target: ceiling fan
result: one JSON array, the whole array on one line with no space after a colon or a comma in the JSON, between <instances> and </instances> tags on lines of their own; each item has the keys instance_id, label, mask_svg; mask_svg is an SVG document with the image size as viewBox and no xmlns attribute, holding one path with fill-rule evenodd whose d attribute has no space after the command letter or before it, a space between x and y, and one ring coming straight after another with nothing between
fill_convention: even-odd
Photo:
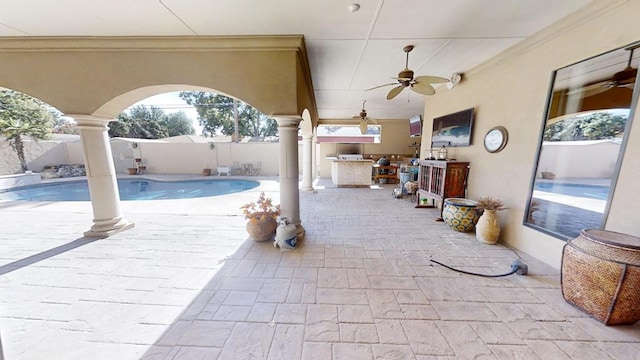
<instances>
[{"instance_id":1,"label":"ceiling fan","mask_svg":"<svg viewBox=\"0 0 640 360\"><path fill-rule=\"evenodd\" d=\"M580 89L583 97L593 96L599 94L616 87L633 89L638 69L631 66L634 50L640 47L640 43L625 49L630 51L630 53L627 65L624 69L616 73L609 79L590 84L587 85Z\"/></svg>"},{"instance_id":2,"label":"ceiling fan","mask_svg":"<svg viewBox=\"0 0 640 360\"><path fill-rule=\"evenodd\" d=\"M403 89L409 87L414 91L424 95L431 95L435 94L435 89L430 84L448 83L450 79L434 76L419 76L414 78L414 72L408 68L408 64L409 52L413 51L414 45L408 45L403 48L403 50L406 54L406 61L404 70L400 71L397 78L397 82L377 86L366 90L367 91L387 86L400 84L389 91L386 98L390 100L397 96Z\"/></svg>"},{"instance_id":3,"label":"ceiling fan","mask_svg":"<svg viewBox=\"0 0 640 360\"><path fill-rule=\"evenodd\" d=\"M361 102L363 103L361 112L357 115L352 117L354 119L359 119L359 128L362 135L364 135L366 132L368 128L368 123L371 122L375 124L377 122L376 121L368 117L365 108L366 99Z\"/></svg>"}]
</instances>

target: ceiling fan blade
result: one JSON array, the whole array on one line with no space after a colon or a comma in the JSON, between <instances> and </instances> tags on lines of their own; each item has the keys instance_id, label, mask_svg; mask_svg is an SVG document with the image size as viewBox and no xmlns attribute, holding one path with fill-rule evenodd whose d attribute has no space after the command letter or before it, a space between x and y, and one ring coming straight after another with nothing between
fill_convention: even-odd
<instances>
[{"instance_id":1,"label":"ceiling fan blade","mask_svg":"<svg viewBox=\"0 0 640 360\"><path fill-rule=\"evenodd\" d=\"M364 90L367 91L368 91L383 87L389 86L391 85L395 85L398 83L396 82L392 83L390 83L382 85L377 86L367 89Z\"/></svg>"},{"instance_id":2,"label":"ceiling fan blade","mask_svg":"<svg viewBox=\"0 0 640 360\"><path fill-rule=\"evenodd\" d=\"M366 134L368 127L367 121L364 119L363 119L360 121L359 128L362 135Z\"/></svg>"},{"instance_id":3,"label":"ceiling fan blade","mask_svg":"<svg viewBox=\"0 0 640 360\"><path fill-rule=\"evenodd\" d=\"M419 76L415 78L415 81L421 83L434 84L447 83L451 80L442 77L432 76Z\"/></svg>"},{"instance_id":4,"label":"ceiling fan blade","mask_svg":"<svg viewBox=\"0 0 640 360\"><path fill-rule=\"evenodd\" d=\"M616 86L612 86L606 85L599 88L593 89L586 91L583 93L583 97L588 97L597 95L607 91L615 87Z\"/></svg>"},{"instance_id":5,"label":"ceiling fan blade","mask_svg":"<svg viewBox=\"0 0 640 360\"><path fill-rule=\"evenodd\" d=\"M404 88L403 84L390 90L388 94L387 95L387 100L390 100L396 97Z\"/></svg>"},{"instance_id":6,"label":"ceiling fan blade","mask_svg":"<svg viewBox=\"0 0 640 360\"><path fill-rule=\"evenodd\" d=\"M425 95L431 95L435 94L435 90L432 86L427 83L416 83L411 86L412 90L418 93Z\"/></svg>"},{"instance_id":7,"label":"ceiling fan blade","mask_svg":"<svg viewBox=\"0 0 640 360\"><path fill-rule=\"evenodd\" d=\"M570 90L567 94L568 96L579 95L583 97L587 97L596 95L611 89L615 85L610 81L603 81L594 83Z\"/></svg>"}]
</instances>

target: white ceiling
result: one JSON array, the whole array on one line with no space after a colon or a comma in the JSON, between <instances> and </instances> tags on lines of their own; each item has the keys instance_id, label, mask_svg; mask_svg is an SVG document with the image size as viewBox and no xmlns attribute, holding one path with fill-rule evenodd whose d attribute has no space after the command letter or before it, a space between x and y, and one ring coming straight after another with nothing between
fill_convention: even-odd
<instances>
[{"instance_id":1,"label":"white ceiling","mask_svg":"<svg viewBox=\"0 0 640 360\"><path fill-rule=\"evenodd\" d=\"M386 94L393 86L370 91L363 90L379 85L393 82L393 78L404 68L405 58L403 47L410 44L416 46L409 56L409 67L417 75L434 75L449 78L453 72L465 72L593 1L591 0L312 0L22 0L0 0L0 36L92 36L249 35L303 34L305 38L320 119L346 119L358 114L365 99L369 117L381 119L404 119L423 112L425 97L406 89L392 101L386 101ZM360 11L350 13L348 6L353 3L360 3ZM456 91L443 87L437 91Z\"/></svg>"}]
</instances>

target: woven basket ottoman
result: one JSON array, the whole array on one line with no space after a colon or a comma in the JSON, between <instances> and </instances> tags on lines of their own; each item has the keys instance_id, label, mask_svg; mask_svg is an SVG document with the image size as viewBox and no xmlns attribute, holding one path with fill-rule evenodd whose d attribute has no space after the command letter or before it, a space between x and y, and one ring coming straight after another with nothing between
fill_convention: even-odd
<instances>
[{"instance_id":1,"label":"woven basket ottoman","mask_svg":"<svg viewBox=\"0 0 640 360\"><path fill-rule=\"evenodd\" d=\"M588 229L582 231L578 237L567 242L563 249L561 272L562 292L565 300L606 325L631 324L640 320L640 238L624 234L604 230Z\"/></svg>"}]
</instances>

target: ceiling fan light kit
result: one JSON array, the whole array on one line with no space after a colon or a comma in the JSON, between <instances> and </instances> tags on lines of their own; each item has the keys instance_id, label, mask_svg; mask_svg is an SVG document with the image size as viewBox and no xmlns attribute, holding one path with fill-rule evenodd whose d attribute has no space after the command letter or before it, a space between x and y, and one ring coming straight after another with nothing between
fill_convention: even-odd
<instances>
[{"instance_id":1,"label":"ceiling fan light kit","mask_svg":"<svg viewBox=\"0 0 640 360\"><path fill-rule=\"evenodd\" d=\"M365 106L366 100L362 100L362 109L358 115L351 117L354 119L359 119L359 128L362 135L366 134L368 127L369 121L373 122L371 123L376 123L375 120L371 119L367 117L367 111L366 113Z\"/></svg>"},{"instance_id":2,"label":"ceiling fan light kit","mask_svg":"<svg viewBox=\"0 0 640 360\"><path fill-rule=\"evenodd\" d=\"M435 90L431 84L449 83L450 79L434 76L419 76L414 78L414 72L408 68L408 63L409 53L414 49L414 45L408 45L403 48L403 50L406 54L406 59L405 68L398 73L398 77L396 78L398 85L389 91L386 97L388 101L391 100L397 96L405 88L409 88L414 91L423 95L431 95L435 94ZM366 90L367 91L387 86L396 85L396 83L390 83L371 88Z\"/></svg>"}]
</instances>

